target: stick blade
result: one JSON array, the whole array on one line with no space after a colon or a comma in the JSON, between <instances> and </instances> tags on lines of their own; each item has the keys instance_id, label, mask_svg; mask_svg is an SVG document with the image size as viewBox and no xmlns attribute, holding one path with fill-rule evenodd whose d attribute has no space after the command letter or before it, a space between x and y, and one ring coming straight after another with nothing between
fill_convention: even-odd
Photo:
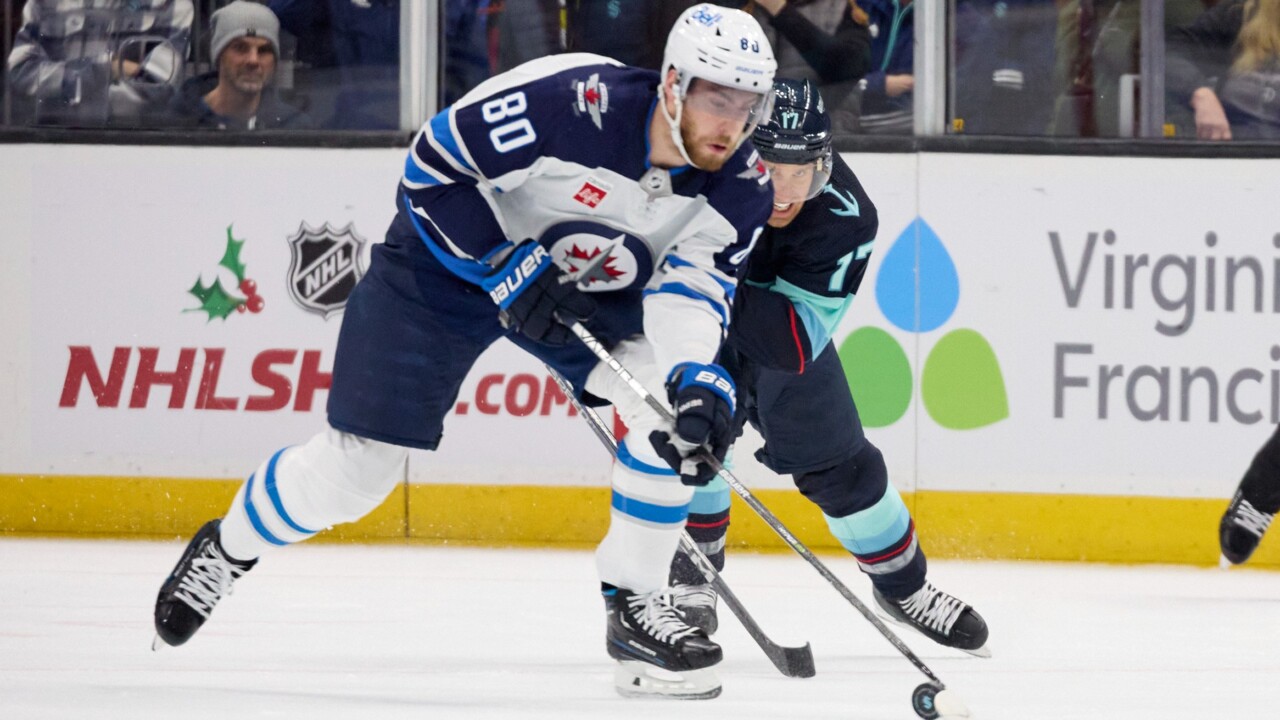
<instances>
[{"instance_id":1,"label":"stick blade","mask_svg":"<svg viewBox=\"0 0 1280 720\"><path fill-rule=\"evenodd\" d=\"M817 675L812 651L809 642L800 647L776 646L767 649L766 653L771 661L781 674L788 677L803 678L809 678Z\"/></svg>"}]
</instances>

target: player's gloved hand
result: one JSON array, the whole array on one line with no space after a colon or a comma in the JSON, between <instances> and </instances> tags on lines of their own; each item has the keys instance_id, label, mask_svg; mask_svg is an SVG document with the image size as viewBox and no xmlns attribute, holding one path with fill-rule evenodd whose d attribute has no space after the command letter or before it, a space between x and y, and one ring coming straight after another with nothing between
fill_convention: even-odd
<instances>
[{"instance_id":1,"label":"player's gloved hand","mask_svg":"<svg viewBox=\"0 0 1280 720\"><path fill-rule=\"evenodd\" d=\"M716 364L682 363L674 368L666 383L668 398L675 411L675 438L669 432L657 430L650 433L649 439L658 455L676 471L685 485L704 486L717 476L715 470L706 462L698 459L701 450L706 449L722 463L734 439L735 384L725 369Z\"/></svg>"},{"instance_id":2,"label":"player's gloved hand","mask_svg":"<svg viewBox=\"0 0 1280 720\"><path fill-rule=\"evenodd\" d=\"M584 321L594 313L597 303L578 289L573 278L559 270L547 250L535 241L526 241L518 246L498 269L480 284L487 291L500 310L499 316L503 326L516 330L535 341L550 345L565 345L572 337L571 330L556 319L557 314L569 321Z\"/></svg>"}]
</instances>

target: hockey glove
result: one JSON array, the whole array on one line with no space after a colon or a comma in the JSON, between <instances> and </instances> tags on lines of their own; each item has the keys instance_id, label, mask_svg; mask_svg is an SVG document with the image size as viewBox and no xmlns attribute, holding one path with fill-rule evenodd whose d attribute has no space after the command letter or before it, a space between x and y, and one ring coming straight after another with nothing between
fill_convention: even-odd
<instances>
[{"instance_id":1,"label":"hockey glove","mask_svg":"<svg viewBox=\"0 0 1280 720\"><path fill-rule=\"evenodd\" d=\"M596 308L596 302L578 290L572 277L563 273L543 247L535 241L526 241L517 247L502 265L480 284L487 291L500 310L499 317L504 327L518 331L535 341L549 345L565 345L572 336L571 331L557 319L557 314L569 321L584 321L592 315Z\"/></svg>"},{"instance_id":2,"label":"hockey glove","mask_svg":"<svg viewBox=\"0 0 1280 720\"><path fill-rule=\"evenodd\" d=\"M650 433L649 440L660 457L677 472L685 485L705 486L718 474L707 462L697 459L704 448L722 463L734 438L735 384L724 368L714 364L682 363L674 368L666 383L669 400L675 410L675 438L665 431L657 430Z\"/></svg>"}]
</instances>

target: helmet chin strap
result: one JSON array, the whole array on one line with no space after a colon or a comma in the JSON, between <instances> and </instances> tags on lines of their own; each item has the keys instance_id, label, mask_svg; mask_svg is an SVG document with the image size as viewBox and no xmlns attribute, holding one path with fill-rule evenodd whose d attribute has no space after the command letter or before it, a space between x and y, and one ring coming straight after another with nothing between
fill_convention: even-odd
<instances>
[{"instance_id":1,"label":"helmet chin strap","mask_svg":"<svg viewBox=\"0 0 1280 720\"><path fill-rule=\"evenodd\" d=\"M675 102L675 113L674 118L666 109L666 92L667 86L665 81L660 87L660 103L662 114L668 124L672 139L679 153L689 166L698 167L690 157L684 145L682 134L680 130L680 123L683 107L683 99L677 91L673 90L673 94Z\"/></svg>"}]
</instances>

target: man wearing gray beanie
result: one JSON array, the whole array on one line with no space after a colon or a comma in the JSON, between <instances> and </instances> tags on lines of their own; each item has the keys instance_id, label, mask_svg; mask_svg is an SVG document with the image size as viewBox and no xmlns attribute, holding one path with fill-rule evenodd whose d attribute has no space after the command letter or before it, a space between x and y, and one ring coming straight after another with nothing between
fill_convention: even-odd
<instances>
[{"instance_id":1,"label":"man wearing gray beanie","mask_svg":"<svg viewBox=\"0 0 1280 720\"><path fill-rule=\"evenodd\" d=\"M183 124L210 128L248 130L282 128L310 128L314 125L308 116L279 99L273 86L279 47L279 21L270 9L264 5L244 0L237 0L211 14L210 48L215 70L187 81L173 104L174 117Z\"/></svg>"}]
</instances>

